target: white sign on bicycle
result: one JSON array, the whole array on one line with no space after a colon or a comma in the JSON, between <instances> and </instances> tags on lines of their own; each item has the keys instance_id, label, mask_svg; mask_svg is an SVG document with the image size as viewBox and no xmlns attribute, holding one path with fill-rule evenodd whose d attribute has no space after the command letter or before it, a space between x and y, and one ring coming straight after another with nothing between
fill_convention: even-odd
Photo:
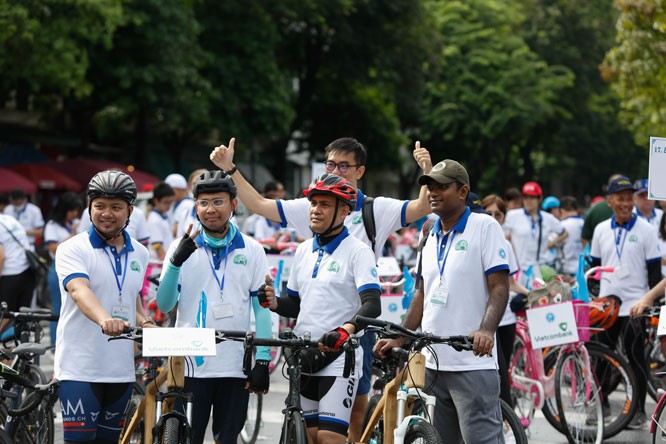
<instances>
[{"instance_id":1,"label":"white sign on bicycle","mask_svg":"<svg viewBox=\"0 0 666 444\"><path fill-rule=\"evenodd\" d=\"M659 321L657 331L657 336L662 336L666 335L666 306L662 306L660 310Z\"/></svg>"},{"instance_id":2,"label":"white sign on bicycle","mask_svg":"<svg viewBox=\"0 0 666 444\"><path fill-rule=\"evenodd\" d=\"M526 311L529 327L529 332L534 349L571 343L579 341L578 333L573 308L572 302L567 302L563 303L555 304L532 308Z\"/></svg>"},{"instance_id":3,"label":"white sign on bicycle","mask_svg":"<svg viewBox=\"0 0 666 444\"><path fill-rule=\"evenodd\" d=\"M215 330L208 328L147 328L143 330L143 356L148 357L155 356L159 357L172 356L216 356Z\"/></svg>"},{"instance_id":4,"label":"white sign on bicycle","mask_svg":"<svg viewBox=\"0 0 666 444\"><path fill-rule=\"evenodd\" d=\"M666 200L666 174L663 173L666 171L666 138L658 137L650 137L649 167L648 178L648 198L652 200Z\"/></svg>"}]
</instances>

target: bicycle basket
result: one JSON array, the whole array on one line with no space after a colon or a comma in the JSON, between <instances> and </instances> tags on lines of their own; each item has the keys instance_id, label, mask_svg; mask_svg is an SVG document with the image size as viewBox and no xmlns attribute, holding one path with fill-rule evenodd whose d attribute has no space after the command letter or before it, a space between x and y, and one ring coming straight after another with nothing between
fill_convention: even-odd
<instances>
[{"instance_id":1,"label":"bicycle basket","mask_svg":"<svg viewBox=\"0 0 666 444\"><path fill-rule=\"evenodd\" d=\"M543 287L531 290L528 295L528 307L535 307L550 304L564 302L572 300L572 294L571 289L568 283L556 279L550 281Z\"/></svg>"}]
</instances>

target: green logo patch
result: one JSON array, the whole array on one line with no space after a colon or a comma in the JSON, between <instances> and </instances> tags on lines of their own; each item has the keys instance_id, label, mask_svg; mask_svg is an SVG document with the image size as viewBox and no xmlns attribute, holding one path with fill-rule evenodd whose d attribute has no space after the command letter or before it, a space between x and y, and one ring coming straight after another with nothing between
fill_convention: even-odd
<instances>
[{"instance_id":1,"label":"green logo patch","mask_svg":"<svg viewBox=\"0 0 666 444\"><path fill-rule=\"evenodd\" d=\"M566 331L568 326L568 323L564 322L562 322L558 325L559 327L562 331Z\"/></svg>"},{"instance_id":2,"label":"green logo patch","mask_svg":"<svg viewBox=\"0 0 666 444\"><path fill-rule=\"evenodd\" d=\"M338 273L340 270L340 265L338 262L334 261L332 261L329 265L327 269L328 271Z\"/></svg>"},{"instance_id":3,"label":"green logo patch","mask_svg":"<svg viewBox=\"0 0 666 444\"><path fill-rule=\"evenodd\" d=\"M631 235L628 240L630 241L628 242L636 243L638 241L638 237L635 235Z\"/></svg>"},{"instance_id":4,"label":"green logo patch","mask_svg":"<svg viewBox=\"0 0 666 444\"><path fill-rule=\"evenodd\" d=\"M455 250L458 251L467 251L468 249L468 243L465 239L458 241L455 246Z\"/></svg>"},{"instance_id":5,"label":"green logo patch","mask_svg":"<svg viewBox=\"0 0 666 444\"><path fill-rule=\"evenodd\" d=\"M247 258L245 255L241 254L238 254L234 256L233 262L234 264L247 265Z\"/></svg>"},{"instance_id":6,"label":"green logo patch","mask_svg":"<svg viewBox=\"0 0 666 444\"><path fill-rule=\"evenodd\" d=\"M133 260L130 265L130 269L133 271L140 272L141 270L141 268L138 262L139 261Z\"/></svg>"},{"instance_id":7,"label":"green logo patch","mask_svg":"<svg viewBox=\"0 0 666 444\"><path fill-rule=\"evenodd\" d=\"M352 224L361 224L363 222L362 219L362 215L358 214L359 215L355 215L352 220Z\"/></svg>"}]
</instances>

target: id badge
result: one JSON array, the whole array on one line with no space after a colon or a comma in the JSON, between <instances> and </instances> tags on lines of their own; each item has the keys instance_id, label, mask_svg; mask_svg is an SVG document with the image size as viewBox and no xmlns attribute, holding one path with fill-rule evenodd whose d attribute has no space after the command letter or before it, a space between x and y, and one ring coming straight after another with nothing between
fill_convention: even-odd
<instances>
[{"instance_id":1,"label":"id badge","mask_svg":"<svg viewBox=\"0 0 666 444\"><path fill-rule=\"evenodd\" d=\"M221 302L223 301L218 301L213 304L213 314L215 319L220 319L234 316L233 306L232 304Z\"/></svg>"},{"instance_id":2,"label":"id badge","mask_svg":"<svg viewBox=\"0 0 666 444\"><path fill-rule=\"evenodd\" d=\"M433 291L431 296L431 300L432 304L436 305L445 306L447 305L448 297L449 293L448 286L445 282L441 282Z\"/></svg>"},{"instance_id":3,"label":"id badge","mask_svg":"<svg viewBox=\"0 0 666 444\"><path fill-rule=\"evenodd\" d=\"M623 265L621 265L615 268L615 275L616 275L618 279L624 279L628 277L629 277L630 273L629 268Z\"/></svg>"},{"instance_id":4,"label":"id badge","mask_svg":"<svg viewBox=\"0 0 666 444\"><path fill-rule=\"evenodd\" d=\"M120 304L117 304L112 306L112 312L111 314L112 318L116 319L120 319L126 322L129 322L129 317L130 311L129 306Z\"/></svg>"}]
</instances>

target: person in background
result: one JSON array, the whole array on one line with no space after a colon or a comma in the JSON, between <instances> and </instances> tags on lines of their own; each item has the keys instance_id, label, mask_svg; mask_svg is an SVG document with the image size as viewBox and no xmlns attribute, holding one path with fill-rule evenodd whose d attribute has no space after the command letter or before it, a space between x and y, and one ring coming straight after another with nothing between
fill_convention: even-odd
<instances>
[{"instance_id":1,"label":"person in background","mask_svg":"<svg viewBox=\"0 0 666 444\"><path fill-rule=\"evenodd\" d=\"M28 237L30 244L34 247L36 239L43 235L44 221L42 213L39 207L29 202L27 196L22 189L17 189L12 191L9 197L10 203L4 210L4 214L14 217L24 228Z\"/></svg>"},{"instance_id":2,"label":"person in background","mask_svg":"<svg viewBox=\"0 0 666 444\"><path fill-rule=\"evenodd\" d=\"M507 210L518 209L523 207L523 203L521 191L517 188L513 187L508 189L507 189L504 195L504 202L505 200Z\"/></svg>"},{"instance_id":3,"label":"person in background","mask_svg":"<svg viewBox=\"0 0 666 444\"><path fill-rule=\"evenodd\" d=\"M175 201L169 212L168 218L172 228L172 234L175 238L178 232L178 228L179 220L183 217L183 213L190 212L193 206L193 201L189 191L188 182L183 175L176 173L171 173L164 180L173 190L175 194Z\"/></svg>"},{"instance_id":4,"label":"person in background","mask_svg":"<svg viewBox=\"0 0 666 444\"><path fill-rule=\"evenodd\" d=\"M591 243L596 226L601 222L610 218L614 214L610 207L606 198L593 205L587 212L584 218L583 230L581 235L582 245L584 248ZM608 186L611 182L619 177L625 177L621 174L614 174L609 177L608 184L603 187L607 190Z\"/></svg>"},{"instance_id":5,"label":"person in background","mask_svg":"<svg viewBox=\"0 0 666 444\"><path fill-rule=\"evenodd\" d=\"M0 194L0 214L4 213L5 208L9 205L9 198L7 195L3 193L4 194Z\"/></svg>"},{"instance_id":6,"label":"person in background","mask_svg":"<svg viewBox=\"0 0 666 444\"><path fill-rule=\"evenodd\" d=\"M663 212L660 208L656 208L655 201L648 199L648 179L640 179L635 181L634 186L634 207L633 212L645 220L653 226L658 229Z\"/></svg>"},{"instance_id":7,"label":"person in background","mask_svg":"<svg viewBox=\"0 0 666 444\"><path fill-rule=\"evenodd\" d=\"M79 217L83 206L83 203L79 195L73 192L66 192L60 196L44 229L44 243L47 248L52 261L47 277L47 281L51 300L51 313L59 316L61 307L61 294L56 269L55 258L58 247L61 243L77 234L77 228L80 221ZM56 331L58 322L53 320L50 324L50 330L51 346L55 348L56 340Z\"/></svg>"},{"instance_id":8,"label":"person in background","mask_svg":"<svg viewBox=\"0 0 666 444\"><path fill-rule=\"evenodd\" d=\"M554 196L546 196L541 203L541 209L546 212L554 216L557 220L561 220L560 200ZM555 243L553 247L544 251L545 258L544 259L546 263L553 264L553 267L557 270L561 269L562 255L559 243ZM551 232L548 236L548 240L549 244L558 237L557 233Z\"/></svg>"},{"instance_id":9,"label":"person in background","mask_svg":"<svg viewBox=\"0 0 666 444\"><path fill-rule=\"evenodd\" d=\"M150 248L151 258L160 261L164 260L167 248L170 246L174 239L168 217L169 210L174 203L175 197L175 192L166 182L159 182L153 189L153 196L151 200L152 208L147 220L150 236Z\"/></svg>"},{"instance_id":10,"label":"person in background","mask_svg":"<svg viewBox=\"0 0 666 444\"><path fill-rule=\"evenodd\" d=\"M562 225L569 234L563 242L562 247L563 263L562 272L570 276L575 276L578 270L579 257L583 250L582 241L581 237L583 228L584 220L579 214L579 208L575 197L571 196L566 196L561 199L560 204Z\"/></svg>"},{"instance_id":11,"label":"person in background","mask_svg":"<svg viewBox=\"0 0 666 444\"><path fill-rule=\"evenodd\" d=\"M541 204L542 210L547 212L553 215L556 219L561 219L560 201L557 197L553 196L549 196L544 198Z\"/></svg>"},{"instance_id":12,"label":"person in background","mask_svg":"<svg viewBox=\"0 0 666 444\"><path fill-rule=\"evenodd\" d=\"M509 375L509 368L512 358L517 320L515 311L523 311L526 307L526 296L529 290L518 283L514 277L520 270L511 244L507 239L506 248L510 275L509 279L510 301L506 308L496 333L497 343L497 356L500 379L500 397L511 406L515 405L511 396L511 389ZM485 212L490 215L502 226L506 218L507 208L502 198L496 195L488 195L481 201L481 205Z\"/></svg>"},{"instance_id":13,"label":"person in background","mask_svg":"<svg viewBox=\"0 0 666 444\"><path fill-rule=\"evenodd\" d=\"M125 229L132 239L136 240L143 245L147 247L149 243L150 234L149 234L146 216L143 210L138 206L133 206L133 210L130 216L129 224ZM91 226L91 219L88 207L83 210L77 229L77 234L88 231Z\"/></svg>"},{"instance_id":14,"label":"person in background","mask_svg":"<svg viewBox=\"0 0 666 444\"><path fill-rule=\"evenodd\" d=\"M24 249L30 247L27 234L22 225L12 216L0 214L0 301L6 302L10 311L16 311L23 306L30 306L35 285L35 273L30 269ZM0 331L8 323L9 319L5 317L0 325Z\"/></svg>"},{"instance_id":15,"label":"person in background","mask_svg":"<svg viewBox=\"0 0 666 444\"><path fill-rule=\"evenodd\" d=\"M183 236L188 227L192 224L195 228L199 226L199 222L197 218L195 205L193 199L185 199L179 206L174 217L177 224L175 238L179 238ZM208 170L201 168L193 171L188 178L188 195L191 195L195 181Z\"/></svg>"}]
</instances>

